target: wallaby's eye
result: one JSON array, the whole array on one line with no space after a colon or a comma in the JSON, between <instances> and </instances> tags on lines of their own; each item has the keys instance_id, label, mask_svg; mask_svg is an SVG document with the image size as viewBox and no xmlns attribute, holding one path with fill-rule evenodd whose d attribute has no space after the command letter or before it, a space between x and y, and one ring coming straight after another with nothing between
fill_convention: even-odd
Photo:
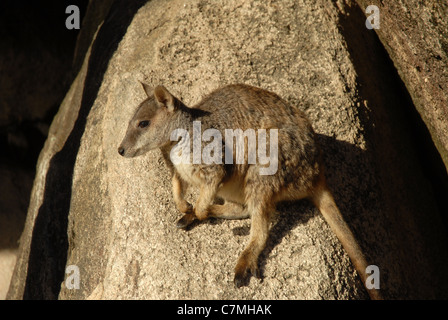
<instances>
[{"instance_id":1,"label":"wallaby's eye","mask_svg":"<svg viewBox=\"0 0 448 320\"><path fill-rule=\"evenodd\" d=\"M148 126L149 125L149 121L147 120L143 120L145 121L140 121L138 125L139 128L144 128Z\"/></svg>"}]
</instances>

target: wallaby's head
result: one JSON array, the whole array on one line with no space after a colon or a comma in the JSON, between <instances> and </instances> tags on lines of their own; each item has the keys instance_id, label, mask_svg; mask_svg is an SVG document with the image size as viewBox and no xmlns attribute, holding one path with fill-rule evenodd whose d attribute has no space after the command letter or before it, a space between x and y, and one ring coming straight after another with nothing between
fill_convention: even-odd
<instances>
[{"instance_id":1,"label":"wallaby's head","mask_svg":"<svg viewBox=\"0 0 448 320\"><path fill-rule=\"evenodd\" d=\"M148 97L139 106L129 123L126 134L118 149L118 153L125 157L135 157L143 154L150 150L162 147L170 142L170 134L176 124L175 118L179 108L184 105L179 100L169 93L167 89L162 86L157 86L154 88L146 84L142 83L144 89Z\"/></svg>"}]
</instances>

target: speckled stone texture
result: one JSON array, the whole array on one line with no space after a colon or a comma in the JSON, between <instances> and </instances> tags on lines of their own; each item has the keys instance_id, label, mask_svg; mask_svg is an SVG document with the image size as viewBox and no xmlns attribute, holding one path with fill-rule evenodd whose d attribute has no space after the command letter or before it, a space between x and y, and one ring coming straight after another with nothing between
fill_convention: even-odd
<instances>
[{"instance_id":1,"label":"speckled stone texture","mask_svg":"<svg viewBox=\"0 0 448 320\"><path fill-rule=\"evenodd\" d=\"M131 13L126 1L114 3L93 42L92 50L59 111L40 159L25 231L9 298L112 299L367 299L368 295L337 239L316 209L306 201L281 204L273 221L267 247L259 260L263 281L252 278L248 286L237 290L233 283L233 267L248 238L250 221L211 220L186 231L176 229L175 223L180 216L172 200L169 173L158 150L134 159L124 159L116 152L130 118L145 94L139 80L153 85L162 84L188 105L193 105L212 90L229 83L244 83L272 90L308 115L324 149L328 180L341 211L357 237L370 262L380 268L381 288L386 298L431 298L445 295L446 275L441 272L447 256L445 235L441 227L433 197L417 163L406 121L402 120L406 102L395 71L373 32L364 28L365 15L355 3L340 1L206 1L154 0ZM80 290L70 290L63 284L67 265L77 265L80 271Z\"/></svg>"}]
</instances>

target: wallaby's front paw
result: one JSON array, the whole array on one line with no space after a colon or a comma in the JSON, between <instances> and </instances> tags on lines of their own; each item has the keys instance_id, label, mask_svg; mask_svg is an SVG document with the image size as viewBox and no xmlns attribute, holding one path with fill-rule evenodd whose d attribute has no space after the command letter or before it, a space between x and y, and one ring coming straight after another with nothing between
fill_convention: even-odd
<instances>
[{"instance_id":1,"label":"wallaby's front paw","mask_svg":"<svg viewBox=\"0 0 448 320\"><path fill-rule=\"evenodd\" d=\"M193 207L190 203L185 200L184 200L177 204L177 208L180 212L185 213L193 213Z\"/></svg>"},{"instance_id":2,"label":"wallaby's front paw","mask_svg":"<svg viewBox=\"0 0 448 320\"><path fill-rule=\"evenodd\" d=\"M177 227L181 229L185 229L190 225L196 220L196 216L192 213L187 213L180 219L178 221L176 225Z\"/></svg>"},{"instance_id":3,"label":"wallaby's front paw","mask_svg":"<svg viewBox=\"0 0 448 320\"><path fill-rule=\"evenodd\" d=\"M257 259L251 259L250 256L243 254L239 259L235 269L234 285L238 288L249 285L250 275L252 275L258 278L262 278L258 266Z\"/></svg>"}]
</instances>

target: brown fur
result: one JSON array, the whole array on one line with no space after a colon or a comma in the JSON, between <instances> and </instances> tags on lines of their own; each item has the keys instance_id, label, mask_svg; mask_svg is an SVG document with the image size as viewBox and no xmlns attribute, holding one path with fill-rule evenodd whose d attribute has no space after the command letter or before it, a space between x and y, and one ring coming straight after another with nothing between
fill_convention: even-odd
<instances>
[{"instance_id":1,"label":"brown fur","mask_svg":"<svg viewBox=\"0 0 448 320\"><path fill-rule=\"evenodd\" d=\"M196 220L204 220L210 217L237 219L251 217L251 227L249 243L239 257L235 270L235 284L239 286L244 285L250 274L259 277L258 258L265 246L268 237L270 216L275 210L276 203L280 201L308 198L315 204L339 239L350 257L362 280L366 280L365 270L367 263L354 237L341 215L325 182L320 152L312 126L302 111L290 106L276 94L257 88L245 85L230 85L214 91L192 108L188 108L179 100L173 96L162 86L152 88L143 84L148 97L140 106L131 120L125 137L118 152L125 157L134 157L156 148L161 148L165 160L172 173L173 195L176 206L184 215L178 222L178 226L184 228ZM210 127L219 130L225 140L224 129L278 129L278 169L274 175L260 175L259 170L264 165L248 163L248 141L245 137L244 164L235 164L235 150L233 154L234 164L225 164L223 151L223 164L184 164L174 165L170 158L170 153L176 142L170 141L170 135L173 130L181 128L187 130L193 137L192 126L193 121L200 121L202 132ZM184 198L184 191L188 184L200 188L199 196L193 208ZM373 289L368 291L372 298L380 298L379 292ZM143 119L151 122L146 128L139 128L138 125ZM216 197L224 199L225 203L221 205L213 204Z\"/></svg>"}]
</instances>

